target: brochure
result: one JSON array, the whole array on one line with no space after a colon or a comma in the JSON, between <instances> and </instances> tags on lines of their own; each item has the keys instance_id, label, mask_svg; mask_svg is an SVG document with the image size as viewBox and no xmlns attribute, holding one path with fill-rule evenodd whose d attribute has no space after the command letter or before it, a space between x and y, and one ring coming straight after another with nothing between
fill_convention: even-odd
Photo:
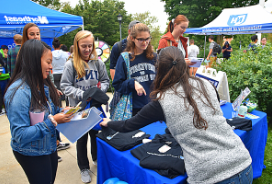
<instances>
[{"instance_id":1,"label":"brochure","mask_svg":"<svg viewBox=\"0 0 272 184\"><path fill-rule=\"evenodd\" d=\"M190 58L191 62L192 63L196 63L193 65L188 66L190 67L200 67L202 62L203 62L203 58Z\"/></svg>"},{"instance_id":2,"label":"brochure","mask_svg":"<svg viewBox=\"0 0 272 184\"><path fill-rule=\"evenodd\" d=\"M251 92L247 86L243 91L242 90L239 96L238 96L232 104L233 109L234 111L238 111L240 106L242 102L250 93Z\"/></svg>"},{"instance_id":3,"label":"brochure","mask_svg":"<svg viewBox=\"0 0 272 184\"><path fill-rule=\"evenodd\" d=\"M102 121L102 118L100 117L101 111L94 107L81 111L75 114L71 121L67 123L58 124L57 127L57 128L69 141L73 143L75 142L84 135L96 125Z\"/></svg>"}]
</instances>

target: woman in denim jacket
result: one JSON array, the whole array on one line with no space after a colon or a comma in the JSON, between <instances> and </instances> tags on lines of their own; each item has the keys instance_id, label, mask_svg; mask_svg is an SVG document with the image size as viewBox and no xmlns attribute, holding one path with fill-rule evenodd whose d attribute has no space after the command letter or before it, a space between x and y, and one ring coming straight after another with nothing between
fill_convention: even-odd
<instances>
[{"instance_id":1,"label":"woman in denim jacket","mask_svg":"<svg viewBox=\"0 0 272 184\"><path fill-rule=\"evenodd\" d=\"M45 184L54 183L58 162L56 148L56 127L58 123L64 123L70 121L71 116L60 112L58 95L56 89L48 76L52 68L52 54L51 49L46 43L33 39L25 42L20 51L17 60L15 68L17 68L18 73L14 74L9 83L4 99L7 115L10 123L11 137L11 145L15 157L24 170L31 184ZM30 116L34 115L34 112L39 112L42 117L40 122L35 122L35 119L30 120Z\"/></svg>"}]
</instances>

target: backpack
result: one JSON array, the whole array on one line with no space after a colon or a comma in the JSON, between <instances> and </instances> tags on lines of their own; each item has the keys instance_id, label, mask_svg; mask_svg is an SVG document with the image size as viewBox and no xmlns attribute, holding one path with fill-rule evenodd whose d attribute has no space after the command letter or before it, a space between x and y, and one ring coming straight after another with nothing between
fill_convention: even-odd
<instances>
[{"instance_id":1,"label":"backpack","mask_svg":"<svg viewBox=\"0 0 272 184\"><path fill-rule=\"evenodd\" d=\"M220 45L215 42L214 41L213 52L215 55L216 55L221 53L222 49Z\"/></svg>"}]
</instances>

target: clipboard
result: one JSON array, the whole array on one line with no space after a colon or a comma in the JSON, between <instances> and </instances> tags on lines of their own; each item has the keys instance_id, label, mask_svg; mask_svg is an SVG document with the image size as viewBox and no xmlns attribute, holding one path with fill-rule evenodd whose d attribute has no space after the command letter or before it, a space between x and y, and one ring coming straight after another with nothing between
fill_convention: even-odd
<instances>
[{"instance_id":1,"label":"clipboard","mask_svg":"<svg viewBox=\"0 0 272 184\"><path fill-rule=\"evenodd\" d=\"M85 118L82 118L82 115L83 111L76 113L74 117L72 118L70 122L66 123L58 124L56 128L71 142L73 143L75 142L84 135L96 125L102 121L103 120L100 116L101 111L94 107L91 107L88 114Z\"/></svg>"}]
</instances>

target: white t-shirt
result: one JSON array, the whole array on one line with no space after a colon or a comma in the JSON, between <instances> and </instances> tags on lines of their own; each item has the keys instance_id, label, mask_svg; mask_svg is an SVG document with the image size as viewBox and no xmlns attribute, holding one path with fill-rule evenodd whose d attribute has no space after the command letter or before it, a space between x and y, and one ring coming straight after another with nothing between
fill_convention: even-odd
<instances>
[{"instance_id":1,"label":"white t-shirt","mask_svg":"<svg viewBox=\"0 0 272 184\"><path fill-rule=\"evenodd\" d=\"M186 57L186 53L181 41L179 39L178 45L178 49L180 49L182 51L184 58Z\"/></svg>"},{"instance_id":2,"label":"white t-shirt","mask_svg":"<svg viewBox=\"0 0 272 184\"><path fill-rule=\"evenodd\" d=\"M195 45L190 45L188 48L188 58L197 58L197 56L199 53L199 47Z\"/></svg>"}]
</instances>

